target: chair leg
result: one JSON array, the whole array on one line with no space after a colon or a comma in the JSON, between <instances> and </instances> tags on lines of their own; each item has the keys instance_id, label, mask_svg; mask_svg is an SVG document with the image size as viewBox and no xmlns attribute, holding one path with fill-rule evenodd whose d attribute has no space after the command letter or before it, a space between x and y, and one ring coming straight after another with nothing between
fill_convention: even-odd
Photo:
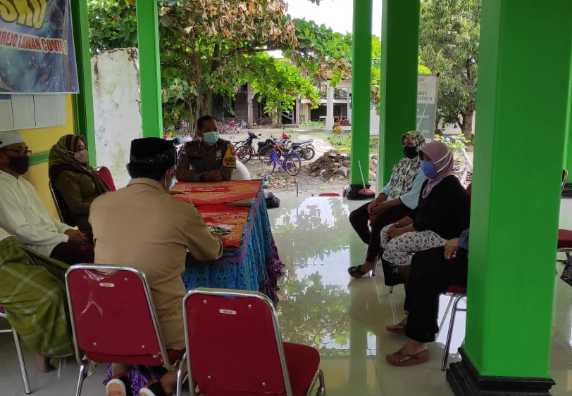
<instances>
[{"instance_id":1,"label":"chair leg","mask_svg":"<svg viewBox=\"0 0 572 396\"><path fill-rule=\"evenodd\" d=\"M452 311L450 323L447 336L445 348L443 353L444 353L441 370L444 371L447 369L448 363L450 346L455 323L455 319L458 308L458 304L465 295L460 295L455 297Z\"/></svg>"},{"instance_id":2,"label":"chair leg","mask_svg":"<svg viewBox=\"0 0 572 396\"><path fill-rule=\"evenodd\" d=\"M87 376L87 375L89 363L85 361L81 363L79 372L77 385L76 390L76 396L80 396L81 394L84 382Z\"/></svg>"},{"instance_id":3,"label":"chair leg","mask_svg":"<svg viewBox=\"0 0 572 396\"><path fill-rule=\"evenodd\" d=\"M449 301L447 305L446 309L439 325L439 331L441 330L448 314L450 310L453 303L454 297L453 295L449 296Z\"/></svg>"},{"instance_id":4,"label":"chair leg","mask_svg":"<svg viewBox=\"0 0 572 396\"><path fill-rule=\"evenodd\" d=\"M184 354L179 363L177 373L176 394L176 396L181 396L182 394L182 390L184 379L186 364L186 354Z\"/></svg>"},{"instance_id":5,"label":"chair leg","mask_svg":"<svg viewBox=\"0 0 572 396\"><path fill-rule=\"evenodd\" d=\"M24 384L25 394L31 394L31 391L28 376L27 370L23 354L19 337L15 330L13 328L12 332L16 349L18 361L19 361L19 365L21 376Z\"/></svg>"},{"instance_id":6,"label":"chair leg","mask_svg":"<svg viewBox=\"0 0 572 396\"><path fill-rule=\"evenodd\" d=\"M325 382L324 375L322 370L320 370L319 373L319 386L318 395L321 396L325 396L326 394Z\"/></svg>"}]
</instances>

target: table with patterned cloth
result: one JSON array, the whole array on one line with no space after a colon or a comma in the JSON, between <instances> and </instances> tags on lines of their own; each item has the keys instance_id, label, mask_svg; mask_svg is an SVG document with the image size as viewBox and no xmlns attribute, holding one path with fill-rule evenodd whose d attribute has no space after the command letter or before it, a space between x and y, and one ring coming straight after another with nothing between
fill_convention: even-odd
<instances>
[{"instance_id":1,"label":"table with patterned cloth","mask_svg":"<svg viewBox=\"0 0 572 396\"><path fill-rule=\"evenodd\" d=\"M277 283L283 272L284 267L279 258L272 234L265 201L260 180L236 181L210 183L179 183L174 189L176 199L193 202L208 226L223 226L230 229L230 233L223 237L224 249L224 256L214 262L200 262L194 259L189 259L183 279L188 290L201 287L223 288L262 291L276 302Z\"/></svg>"}]
</instances>

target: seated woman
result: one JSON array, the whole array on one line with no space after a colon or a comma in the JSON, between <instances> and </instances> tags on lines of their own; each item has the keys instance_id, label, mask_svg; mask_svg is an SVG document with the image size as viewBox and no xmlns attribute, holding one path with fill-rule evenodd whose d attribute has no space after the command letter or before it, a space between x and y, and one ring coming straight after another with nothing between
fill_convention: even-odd
<instances>
[{"instance_id":1,"label":"seated woman","mask_svg":"<svg viewBox=\"0 0 572 396\"><path fill-rule=\"evenodd\" d=\"M10 324L16 331L27 348L37 354L38 370L46 372L54 368L49 363L49 358L62 358L73 355L73 345L71 332L66 313L66 302L64 280L64 275L69 265L41 256L26 248L14 237L0 227L0 303L8 315Z\"/></svg>"},{"instance_id":2,"label":"seated woman","mask_svg":"<svg viewBox=\"0 0 572 396\"><path fill-rule=\"evenodd\" d=\"M414 253L421 251L444 246L446 241L459 235L464 229L468 228L470 213L470 206L469 197L467 192L453 173L453 154L443 142L433 142L424 146L421 150L422 163L421 167L428 179L424 184L419 204L411 217L407 217L394 224L385 227L382 231L381 243L383 250L383 260L394 266L409 266Z\"/></svg>"},{"instance_id":3,"label":"seated woman","mask_svg":"<svg viewBox=\"0 0 572 396\"><path fill-rule=\"evenodd\" d=\"M414 130L401 135L404 152L404 156L393 169L390 180L376 199L351 212L349 219L353 227L360 237L368 246L365 262L359 266L354 266L347 269L352 277L359 278L363 276L373 269L381 252L380 239L380 232L386 226L406 216L410 215L417 206L421 189L426 177L420 169L420 161L418 153L419 147L425 143L422 135Z\"/></svg>"},{"instance_id":4,"label":"seated woman","mask_svg":"<svg viewBox=\"0 0 572 396\"><path fill-rule=\"evenodd\" d=\"M49 176L54 189L63 202L59 202L65 214L65 221L73 226L77 226L82 232L91 237L91 227L88 220L90 205L95 198L109 190L95 170L88 165L88 154L85 143L80 136L72 135L64 135L50 151L49 160Z\"/></svg>"},{"instance_id":5,"label":"seated woman","mask_svg":"<svg viewBox=\"0 0 572 396\"><path fill-rule=\"evenodd\" d=\"M418 253L413 256L409 278L405 286L406 291L405 310L409 312L407 320L402 322L401 326L389 326L388 330L395 333L405 334L410 339L396 352L386 356L387 362L394 366L411 366L420 364L429 360L429 353L425 343L434 342L438 327L439 295L443 293L451 286L466 286L468 270L468 230L464 230L459 237L446 242L444 247L436 248Z\"/></svg>"}]
</instances>

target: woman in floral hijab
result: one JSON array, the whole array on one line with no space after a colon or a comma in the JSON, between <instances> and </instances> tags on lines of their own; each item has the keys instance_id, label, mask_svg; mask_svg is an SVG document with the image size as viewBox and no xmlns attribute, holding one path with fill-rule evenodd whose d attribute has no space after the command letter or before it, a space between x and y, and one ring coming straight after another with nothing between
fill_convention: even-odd
<instances>
[{"instance_id":1,"label":"woman in floral hijab","mask_svg":"<svg viewBox=\"0 0 572 396\"><path fill-rule=\"evenodd\" d=\"M379 257L382 253L380 243L380 233L383 228L411 214L418 204L421 188L426 179L420 168L419 149L425 142L424 137L418 131L410 131L402 134L402 141L404 156L394 167L389 181L376 199L353 211L350 215L350 222L360 237L368 246L365 262L361 265L350 267L349 272L352 277L360 278L373 269Z\"/></svg>"}]
</instances>

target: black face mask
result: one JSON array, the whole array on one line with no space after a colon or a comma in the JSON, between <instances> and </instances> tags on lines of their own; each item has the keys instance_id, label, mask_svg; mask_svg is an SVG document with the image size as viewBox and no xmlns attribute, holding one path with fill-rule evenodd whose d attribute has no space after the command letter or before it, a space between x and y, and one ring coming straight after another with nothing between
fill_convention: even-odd
<instances>
[{"instance_id":1,"label":"black face mask","mask_svg":"<svg viewBox=\"0 0 572 396\"><path fill-rule=\"evenodd\" d=\"M22 175L26 173L29 169L30 165L30 159L27 155L22 157L16 157L10 158L9 167L16 173L20 175Z\"/></svg>"},{"instance_id":2,"label":"black face mask","mask_svg":"<svg viewBox=\"0 0 572 396\"><path fill-rule=\"evenodd\" d=\"M405 146L404 149L404 154L407 158L412 159L418 157L419 154L418 151L417 147Z\"/></svg>"}]
</instances>

